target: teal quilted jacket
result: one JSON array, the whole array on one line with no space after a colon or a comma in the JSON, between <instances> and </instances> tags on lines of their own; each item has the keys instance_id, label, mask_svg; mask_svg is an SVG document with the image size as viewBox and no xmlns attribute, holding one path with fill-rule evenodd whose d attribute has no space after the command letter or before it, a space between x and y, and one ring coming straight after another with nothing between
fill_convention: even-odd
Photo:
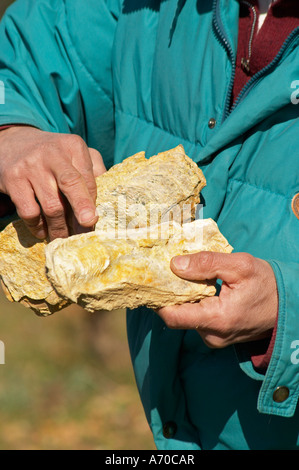
<instances>
[{"instance_id":1,"label":"teal quilted jacket","mask_svg":"<svg viewBox=\"0 0 299 470\"><path fill-rule=\"evenodd\" d=\"M292 209L292 200L299 191L299 110L298 102L299 58L299 30L293 31L272 63L252 78L242 91L233 110L229 106L234 74L238 30L239 2L234 0L18 0L7 12L0 26L0 76L5 92L5 104L0 104L0 125L10 123L26 123L46 131L79 134L88 144L102 152L107 168L142 149L149 156L182 143L186 152L202 169L208 182L202 193L205 202L204 217L213 217L236 251L244 251L268 261L275 272L279 294L279 313L277 335L271 361L265 374L256 373L246 344L219 349L209 349L195 331L169 330L153 311L145 309L128 312L127 319L129 344L138 388L158 449L299 449L299 412L297 405L299 390L299 361L295 350L299 341L299 221ZM289 397L280 403L273 399L277 387L287 387ZM211 118L217 121L213 129L208 125Z\"/></svg>"}]
</instances>

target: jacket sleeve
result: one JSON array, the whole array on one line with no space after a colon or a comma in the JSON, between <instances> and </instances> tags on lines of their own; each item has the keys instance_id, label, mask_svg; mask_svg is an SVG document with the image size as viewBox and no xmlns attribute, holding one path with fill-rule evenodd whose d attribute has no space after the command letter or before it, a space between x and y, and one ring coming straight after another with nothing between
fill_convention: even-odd
<instances>
[{"instance_id":1,"label":"jacket sleeve","mask_svg":"<svg viewBox=\"0 0 299 470\"><path fill-rule=\"evenodd\" d=\"M279 302L279 309L276 330L275 341L270 361L265 373L258 373L254 368L246 347L239 345L237 348L241 368L250 376L254 379L262 381L257 404L258 410L262 413L285 417L292 417L296 410L299 394L299 384L298 380L299 372L299 317L298 313L299 299L298 283L299 275L299 264L295 262L284 262L276 260L268 260L275 274L277 283Z\"/></svg>"},{"instance_id":2,"label":"jacket sleeve","mask_svg":"<svg viewBox=\"0 0 299 470\"><path fill-rule=\"evenodd\" d=\"M64 133L75 133L82 136L90 146L98 149L102 142L104 155L108 140L113 140L114 134L111 67L111 54L116 22L116 14L109 9L109 0L90 0L86 2L75 0L17 0L6 12L0 25L0 125L17 123L31 125L46 131ZM106 156L111 159L111 154Z\"/></svg>"}]
</instances>

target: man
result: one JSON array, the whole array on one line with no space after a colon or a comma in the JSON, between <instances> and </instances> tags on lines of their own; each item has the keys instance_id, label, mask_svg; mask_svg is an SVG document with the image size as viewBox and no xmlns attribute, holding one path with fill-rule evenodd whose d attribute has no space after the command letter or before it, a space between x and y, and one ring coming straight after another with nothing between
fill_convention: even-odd
<instances>
[{"instance_id":1,"label":"man","mask_svg":"<svg viewBox=\"0 0 299 470\"><path fill-rule=\"evenodd\" d=\"M171 268L178 276L193 280L218 278L222 283L220 295L197 304L161 309L158 313L142 308L128 313L128 336L136 379L146 414L158 449L298 449L298 364L294 354L299 335L298 290L299 175L297 158L298 110L292 99L299 76L299 9L296 1L240 2L236 0L126 0L122 1L102 0L35 0L18 0L6 15L1 27L1 78L5 87L5 104L0 107L0 125L11 126L0 134L0 191L10 196L20 216L38 238L68 236L66 213L71 206L81 230L91 229L96 221L94 176L129 155L144 149L150 155L182 143L188 155L198 163L206 177L204 217L213 218L236 251L230 255L203 253L173 259Z\"/></svg>"}]
</instances>

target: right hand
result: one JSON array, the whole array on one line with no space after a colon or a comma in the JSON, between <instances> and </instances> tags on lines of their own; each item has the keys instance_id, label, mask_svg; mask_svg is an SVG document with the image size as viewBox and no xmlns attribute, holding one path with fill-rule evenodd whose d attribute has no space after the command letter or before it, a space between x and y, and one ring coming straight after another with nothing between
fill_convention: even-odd
<instances>
[{"instance_id":1,"label":"right hand","mask_svg":"<svg viewBox=\"0 0 299 470\"><path fill-rule=\"evenodd\" d=\"M70 234L68 222L69 218L68 211L71 209L79 227L84 231L92 229L98 219L95 206L97 191L95 178L106 171L101 155L97 150L88 148L82 138L76 135L60 134L45 132L29 126L18 126L0 131L0 192L7 194L15 205L18 215L25 223L32 234L39 239L45 239L48 235L50 240L57 238L67 238ZM80 231L77 226L76 232Z\"/></svg>"}]
</instances>

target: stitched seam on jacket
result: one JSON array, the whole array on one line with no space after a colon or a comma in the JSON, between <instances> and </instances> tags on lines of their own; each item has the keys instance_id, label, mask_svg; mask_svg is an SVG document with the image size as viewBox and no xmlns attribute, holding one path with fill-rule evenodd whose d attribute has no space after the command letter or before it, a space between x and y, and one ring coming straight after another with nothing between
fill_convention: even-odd
<instances>
[{"instance_id":1,"label":"stitched seam on jacket","mask_svg":"<svg viewBox=\"0 0 299 470\"><path fill-rule=\"evenodd\" d=\"M74 54L75 54L77 59L82 66L87 75L96 85L99 91L101 91L109 100L109 101L113 102L113 101L112 97L107 94L104 90L99 82L97 82L95 78L89 70L86 65L83 61L81 57L78 53L76 48L72 40L72 37L70 33L70 27L69 23L67 10L65 2L65 0L63 0L64 7L65 17L66 30L68 34L68 38L72 46Z\"/></svg>"},{"instance_id":2,"label":"stitched seam on jacket","mask_svg":"<svg viewBox=\"0 0 299 470\"><path fill-rule=\"evenodd\" d=\"M281 289L280 296L282 303L283 310L282 311L282 320L280 316L279 327L283 329L282 333L277 335L272 355L273 357L270 362L262 388L258 402L258 407L262 408L264 412L268 412L273 414L292 417L294 413L294 409L296 408L298 400L299 392L294 388L293 383L290 387L292 394L286 402L278 405L266 405L268 404L263 405L263 401L267 401L269 389L270 389L271 396L274 390L271 387L279 386L279 383L274 383L273 378L275 377L276 369L280 362L280 352L283 347L284 339L284 332L287 319L287 301L288 297L283 276L278 263L277 263L272 259L270 264L274 264L279 273ZM283 326L281 324L283 318Z\"/></svg>"},{"instance_id":3,"label":"stitched seam on jacket","mask_svg":"<svg viewBox=\"0 0 299 470\"><path fill-rule=\"evenodd\" d=\"M290 196L287 195L279 192L274 191L268 188L266 188L256 185L253 183L247 182L247 181L235 178L230 178L230 184L231 182L235 182L238 184L242 184L250 186L256 189L261 190L274 195L282 197L285 199L290 199Z\"/></svg>"},{"instance_id":4,"label":"stitched seam on jacket","mask_svg":"<svg viewBox=\"0 0 299 470\"><path fill-rule=\"evenodd\" d=\"M279 407L271 406L263 406L262 413L268 413L272 415L286 417L293 417L298 401L298 394L294 394L293 398L289 398L288 401L288 406L281 406L281 403Z\"/></svg>"},{"instance_id":5,"label":"stitched seam on jacket","mask_svg":"<svg viewBox=\"0 0 299 470\"><path fill-rule=\"evenodd\" d=\"M194 146L198 147L203 148L201 144L198 142L194 142L190 140L176 134L170 132L170 131L159 126L155 123L149 120L145 119L123 110L119 106L115 105L115 107L116 111L141 121L144 123L149 124L163 132L164 132L174 137L184 141Z\"/></svg>"},{"instance_id":6,"label":"stitched seam on jacket","mask_svg":"<svg viewBox=\"0 0 299 470\"><path fill-rule=\"evenodd\" d=\"M281 326L283 328L282 334L280 330L277 333L273 351L272 356L268 368L263 386L261 391L259 403L263 406L263 400L267 401L267 397L269 389L272 385L277 386L277 384L272 384L273 378L275 375L276 369L279 363L280 356L280 352L283 345L283 336L285 328L286 318L286 291L283 277L278 265L274 262L279 275L279 283L281 287L280 297L281 307L281 312L279 324L281 330ZM278 409L281 410L286 410L290 407L285 405L287 404L282 404L278 407L274 405L265 405L264 408L274 412ZM270 391L273 393L273 390Z\"/></svg>"},{"instance_id":7,"label":"stitched seam on jacket","mask_svg":"<svg viewBox=\"0 0 299 470\"><path fill-rule=\"evenodd\" d=\"M295 409L297 406L298 400L298 396L299 396L298 392L294 392L292 397L289 397L286 403L282 404L281 402L278 406L272 405L268 405L262 406L262 410L263 414L265 412L279 416L291 417L294 415Z\"/></svg>"}]
</instances>

